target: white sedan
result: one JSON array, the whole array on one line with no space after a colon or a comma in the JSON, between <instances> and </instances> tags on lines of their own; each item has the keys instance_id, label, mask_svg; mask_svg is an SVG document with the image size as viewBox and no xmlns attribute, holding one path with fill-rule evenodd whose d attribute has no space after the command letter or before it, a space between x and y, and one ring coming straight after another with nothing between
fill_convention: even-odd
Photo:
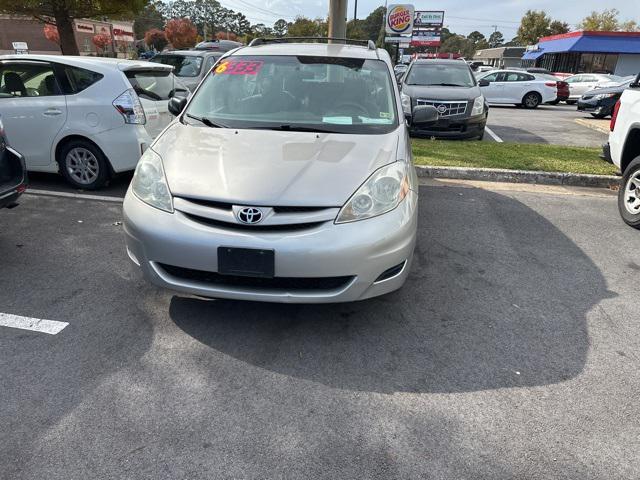
<instances>
[{"instance_id":1,"label":"white sedan","mask_svg":"<svg viewBox=\"0 0 640 480\"><path fill-rule=\"evenodd\" d=\"M168 100L175 95L188 95L188 91L173 75L171 66L154 63L103 58L43 55L0 55L0 106L7 135L15 148L23 154L28 171L59 172L76 188L95 189L103 185L116 173L134 169L142 153L173 118L168 111Z\"/></svg>"},{"instance_id":2,"label":"white sedan","mask_svg":"<svg viewBox=\"0 0 640 480\"><path fill-rule=\"evenodd\" d=\"M557 83L520 70L497 70L481 76L478 79L483 94L489 104L510 104L521 105L526 108L532 109L537 107L541 104L553 101L557 98Z\"/></svg>"},{"instance_id":3,"label":"white sedan","mask_svg":"<svg viewBox=\"0 0 640 480\"><path fill-rule=\"evenodd\" d=\"M574 104L587 92L593 89L614 86L625 80L621 77L613 75L603 74L583 73L585 74L578 74L567 77L564 81L569 84L569 99L565 102L568 104Z\"/></svg>"}]
</instances>

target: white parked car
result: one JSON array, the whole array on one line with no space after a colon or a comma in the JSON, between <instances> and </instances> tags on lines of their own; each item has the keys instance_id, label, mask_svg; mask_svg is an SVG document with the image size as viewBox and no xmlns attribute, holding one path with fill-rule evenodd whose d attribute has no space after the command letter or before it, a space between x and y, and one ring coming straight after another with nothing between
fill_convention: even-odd
<instances>
[{"instance_id":1,"label":"white parked car","mask_svg":"<svg viewBox=\"0 0 640 480\"><path fill-rule=\"evenodd\" d=\"M623 92L614 109L611 122L611 131L608 143L604 145L604 157L618 167L623 176L618 194L618 206L621 217L628 225L640 229L640 75L635 79Z\"/></svg>"},{"instance_id":2,"label":"white parked car","mask_svg":"<svg viewBox=\"0 0 640 480\"><path fill-rule=\"evenodd\" d=\"M95 189L105 184L114 174L134 169L141 155L154 139L173 119L168 110L168 100L175 95L188 95L188 90L172 75L172 67L154 63L103 58L42 55L0 55L0 106L6 131L14 147L24 155L28 171L59 172L76 188Z\"/></svg>"},{"instance_id":3,"label":"white parked car","mask_svg":"<svg viewBox=\"0 0 640 480\"><path fill-rule=\"evenodd\" d=\"M568 104L574 104L587 92L595 88L599 88L613 86L623 81L623 78L618 76L605 74L582 73L584 74L578 74L567 77L564 81L569 84L569 99L565 102Z\"/></svg>"},{"instance_id":4,"label":"white parked car","mask_svg":"<svg viewBox=\"0 0 640 480\"><path fill-rule=\"evenodd\" d=\"M538 77L534 74L518 70L497 70L481 76L478 79L483 94L489 104L510 104L521 105L526 108L537 108L540 104L550 102L556 100L557 96L557 82Z\"/></svg>"}]
</instances>

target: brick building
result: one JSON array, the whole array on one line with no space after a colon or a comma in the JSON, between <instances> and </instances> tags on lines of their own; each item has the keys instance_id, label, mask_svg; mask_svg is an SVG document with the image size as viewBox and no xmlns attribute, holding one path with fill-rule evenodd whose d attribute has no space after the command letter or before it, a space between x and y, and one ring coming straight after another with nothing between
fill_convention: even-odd
<instances>
[{"instance_id":1,"label":"brick building","mask_svg":"<svg viewBox=\"0 0 640 480\"><path fill-rule=\"evenodd\" d=\"M91 55L104 54L113 56L115 51L119 57L127 58L134 49L134 43L133 22L123 21L109 22L87 19L74 20L74 31L80 55ZM44 24L38 21L26 16L0 14L0 54L15 53L11 42L26 42L30 53L37 54L61 54L59 46L55 43L46 39L43 32ZM92 41L94 36L103 33L111 36L112 42L103 50L97 48Z\"/></svg>"}]
</instances>

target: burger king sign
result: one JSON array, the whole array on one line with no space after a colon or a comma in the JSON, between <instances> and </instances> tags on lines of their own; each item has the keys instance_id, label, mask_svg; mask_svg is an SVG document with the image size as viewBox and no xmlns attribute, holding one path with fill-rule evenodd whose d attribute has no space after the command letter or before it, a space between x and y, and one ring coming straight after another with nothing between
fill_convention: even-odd
<instances>
[{"instance_id":1,"label":"burger king sign","mask_svg":"<svg viewBox=\"0 0 640 480\"><path fill-rule=\"evenodd\" d=\"M414 6L406 4L399 4L395 5L390 5L387 10L386 27L386 31L388 34L405 35L411 35L413 28L414 14Z\"/></svg>"}]
</instances>

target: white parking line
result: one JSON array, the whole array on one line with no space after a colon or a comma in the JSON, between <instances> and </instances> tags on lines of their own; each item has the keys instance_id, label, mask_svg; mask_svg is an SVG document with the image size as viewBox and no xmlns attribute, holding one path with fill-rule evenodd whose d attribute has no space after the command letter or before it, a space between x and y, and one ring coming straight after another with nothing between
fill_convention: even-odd
<instances>
[{"instance_id":1,"label":"white parking line","mask_svg":"<svg viewBox=\"0 0 640 480\"><path fill-rule=\"evenodd\" d=\"M14 328L33 331L55 335L64 329L69 323L64 322L34 318L2 313L0 313L0 326L4 326Z\"/></svg>"},{"instance_id":2,"label":"white parking line","mask_svg":"<svg viewBox=\"0 0 640 480\"><path fill-rule=\"evenodd\" d=\"M499 143L503 143L503 140L489 128L490 127L485 126L485 130L495 141Z\"/></svg>"},{"instance_id":3,"label":"white parking line","mask_svg":"<svg viewBox=\"0 0 640 480\"><path fill-rule=\"evenodd\" d=\"M100 201L116 203L122 203L124 199L123 197L115 197L73 193L53 191L48 190L32 189L27 189L26 194L46 196L69 198Z\"/></svg>"}]
</instances>

